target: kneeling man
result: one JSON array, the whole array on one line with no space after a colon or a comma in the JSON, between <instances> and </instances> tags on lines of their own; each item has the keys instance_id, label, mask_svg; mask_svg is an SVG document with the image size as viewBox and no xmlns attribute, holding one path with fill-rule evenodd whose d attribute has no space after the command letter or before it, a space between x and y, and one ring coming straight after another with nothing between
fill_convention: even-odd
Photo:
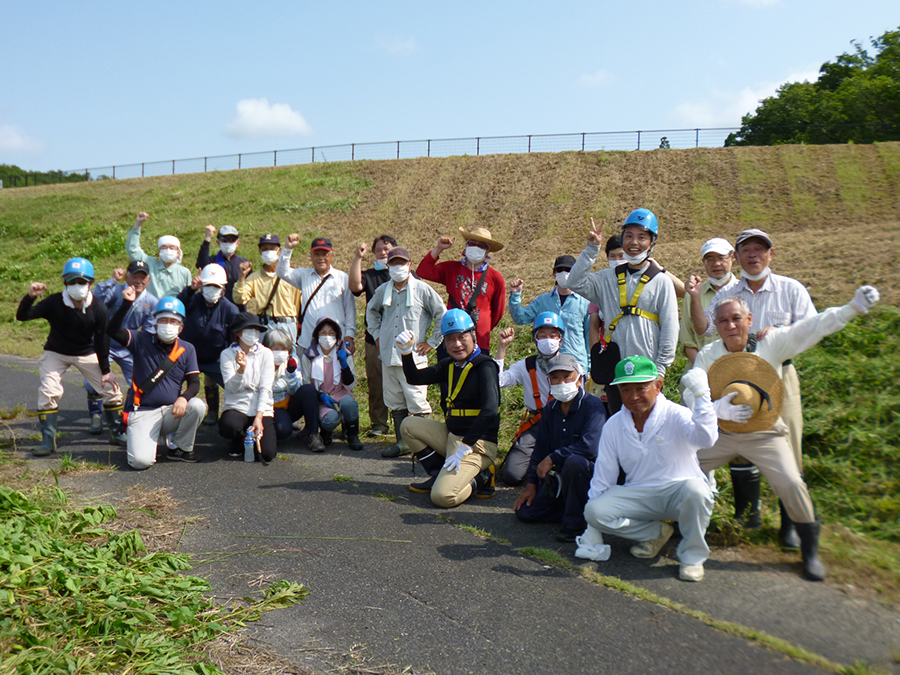
<instances>
[{"instance_id":1,"label":"kneeling man","mask_svg":"<svg viewBox=\"0 0 900 675\"><path fill-rule=\"evenodd\" d=\"M562 529L557 538L564 543L574 542L585 529L584 510L605 419L605 407L600 399L585 392L582 366L574 356L567 354L557 354L547 363L551 398L543 409L536 431L534 447L527 473L527 485L514 504L516 515L522 522L562 522Z\"/></svg>"},{"instance_id":2,"label":"kneeling man","mask_svg":"<svg viewBox=\"0 0 900 675\"><path fill-rule=\"evenodd\" d=\"M643 356L632 356L616 364L614 385L618 385L624 407L605 424L585 512L587 530L577 541L576 557L600 561L609 559L610 547L603 543L602 532L638 541L630 552L637 558L654 558L675 531L665 520L677 520L683 538L677 548L681 580L700 581L704 574L703 565L710 551L704 538L714 501L712 489L696 458L698 450L714 444L718 436L716 420L705 373L692 371L682 378L682 383L695 399L693 411L670 401L662 395L663 382L653 361ZM616 485L620 464L626 475L625 485Z\"/></svg>"}]
</instances>

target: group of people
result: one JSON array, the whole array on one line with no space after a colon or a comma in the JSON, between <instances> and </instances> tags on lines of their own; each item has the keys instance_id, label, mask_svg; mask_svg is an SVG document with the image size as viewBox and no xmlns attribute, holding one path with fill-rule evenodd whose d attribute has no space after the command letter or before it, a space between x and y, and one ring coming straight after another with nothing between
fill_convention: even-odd
<instances>
[{"instance_id":1,"label":"group of people","mask_svg":"<svg viewBox=\"0 0 900 675\"><path fill-rule=\"evenodd\" d=\"M604 223L592 222L582 254L555 257L552 289L522 306L523 280L511 283L508 305L514 324L529 325L535 353L505 368L505 357L516 330L500 330L496 353L491 356L491 335L507 307L506 284L490 255L504 248L485 227L459 228L465 246L461 257L440 261L454 239L443 235L413 270L411 252L386 234L373 241L374 267L362 270L369 245L358 244L348 273L333 268L333 243L322 236L310 242L310 267L291 267L300 235L259 237L260 269L236 253L241 241L237 228L207 226L193 273L182 263L181 241L170 235L158 238L156 257L141 249L141 230L150 215L140 213L125 242L130 263L96 286L93 265L75 257L63 267L64 290L34 304L48 286L33 282L17 311L18 320L47 319L51 328L40 363L39 413L42 439L34 454L47 456L55 450L62 374L73 365L84 375L92 434L108 427L111 443L126 445L129 466L143 470L155 463L160 446L169 459L195 463L194 442L200 424L217 425L227 453L268 464L277 455L277 442L297 433L312 452L324 452L339 425L350 449L362 450L356 388L356 296L365 294L365 357L372 439L387 435L393 422L396 442L381 451L386 458L412 453L428 477L409 486L443 508L494 495L496 476L508 485L525 485L513 508L521 522L560 522L560 540L577 544L576 557L604 561L611 554L603 533L634 539L633 556L655 558L678 526L682 538L677 548L681 579L699 582L709 550L704 539L716 491L712 470L730 461L737 519L748 527L759 526L759 475L765 476L782 503L781 544L801 551L805 576L816 581L826 574L817 552L819 525L802 477L799 381L790 360L874 305L879 293L871 286L860 287L849 304L818 313L801 283L770 271L775 246L765 231L741 231L734 246L720 237L704 243L699 254L708 279L692 276L684 285L650 256L660 234L656 215L639 208L625 218L619 234L604 242L608 268L591 272L603 244ZM501 389L521 384L526 411L505 461L497 468ZM692 367L681 380L683 406L667 400L662 391L665 374L674 361L679 340ZM445 421L432 420L426 387L437 383ZM110 358L123 369L125 395L110 370ZM444 287L447 303L429 283ZM205 400L198 398L203 373ZM741 278L731 272L739 261Z\"/></svg>"}]
</instances>

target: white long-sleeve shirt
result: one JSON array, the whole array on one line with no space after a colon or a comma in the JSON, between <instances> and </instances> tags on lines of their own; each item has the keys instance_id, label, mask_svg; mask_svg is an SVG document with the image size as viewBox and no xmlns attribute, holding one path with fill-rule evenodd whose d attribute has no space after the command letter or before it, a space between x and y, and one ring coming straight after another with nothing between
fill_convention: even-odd
<instances>
[{"instance_id":1,"label":"white long-sleeve shirt","mask_svg":"<svg viewBox=\"0 0 900 675\"><path fill-rule=\"evenodd\" d=\"M523 401L527 410L533 413L537 410L535 406L534 391L531 378L526 365L526 359L522 359L511 365L509 369L504 370L504 359L494 359L500 369L499 378L499 384L501 389L514 386L519 383L523 388ZM543 405L547 403L550 393L549 378L536 363L535 370L538 387L538 392Z\"/></svg>"},{"instance_id":2,"label":"white long-sleeve shirt","mask_svg":"<svg viewBox=\"0 0 900 675\"><path fill-rule=\"evenodd\" d=\"M223 350L220 356L220 366L224 383L224 410L235 410L251 417L261 413L266 417L273 417L273 385L275 373L273 353L268 348L258 343L246 355L246 366L243 374L239 373L236 358L239 347L233 345Z\"/></svg>"},{"instance_id":3,"label":"white long-sleeve shirt","mask_svg":"<svg viewBox=\"0 0 900 675\"><path fill-rule=\"evenodd\" d=\"M700 467L697 455L699 449L713 446L718 439L717 421L709 393L695 400L694 411L670 401L660 393L641 433L637 432L632 414L624 407L605 423L600 442L600 447L587 499L595 499L617 483L620 464L626 475L625 486L648 487L664 485L671 482L696 478L707 479Z\"/></svg>"},{"instance_id":4,"label":"white long-sleeve shirt","mask_svg":"<svg viewBox=\"0 0 900 675\"><path fill-rule=\"evenodd\" d=\"M313 268L291 268L290 263L292 250L284 249L280 256L275 273L283 280L302 291L302 305L305 310L301 332L298 338L299 352L303 352L309 347L314 329L319 320L325 317L332 319L339 324L344 338L350 337L355 338L356 332L356 307L355 298L349 290L349 278L345 272L331 268L326 275L327 279L317 293L313 294L323 279Z\"/></svg>"}]
</instances>

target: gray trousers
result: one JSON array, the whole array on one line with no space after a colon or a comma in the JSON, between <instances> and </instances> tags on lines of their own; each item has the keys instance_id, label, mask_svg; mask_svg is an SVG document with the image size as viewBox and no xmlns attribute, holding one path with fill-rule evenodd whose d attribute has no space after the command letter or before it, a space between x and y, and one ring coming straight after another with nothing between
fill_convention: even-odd
<instances>
[{"instance_id":1,"label":"gray trousers","mask_svg":"<svg viewBox=\"0 0 900 675\"><path fill-rule=\"evenodd\" d=\"M153 465L156 460L157 444L166 445L166 437L171 435L172 441L177 447L186 452L192 452L197 431L207 412L207 404L202 400L195 397L188 401L187 410L183 416L176 419L172 414L172 405L151 409L141 409L129 413L127 428L127 463L134 469L143 470Z\"/></svg>"},{"instance_id":2,"label":"gray trousers","mask_svg":"<svg viewBox=\"0 0 900 675\"><path fill-rule=\"evenodd\" d=\"M503 462L499 479L508 486L515 486L521 484L525 478L529 467L536 440L536 425L522 434L514 443Z\"/></svg>"}]
</instances>

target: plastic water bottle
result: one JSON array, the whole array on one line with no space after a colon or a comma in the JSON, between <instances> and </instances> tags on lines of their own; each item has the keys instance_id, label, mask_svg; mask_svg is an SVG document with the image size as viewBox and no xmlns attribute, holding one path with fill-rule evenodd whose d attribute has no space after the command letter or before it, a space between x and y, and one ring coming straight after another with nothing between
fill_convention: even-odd
<instances>
[{"instance_id":1,"label":"plastic water bottle","mask_svg":"<svg viewBox=\"0 0 900 675\"><path fill-rule=\"evenodd\" d=\"M255 434L252 428L248 428L245 435L244 442L244 462L255 462L255 445L256 439Z\"/></svg>"}]
</instances>

